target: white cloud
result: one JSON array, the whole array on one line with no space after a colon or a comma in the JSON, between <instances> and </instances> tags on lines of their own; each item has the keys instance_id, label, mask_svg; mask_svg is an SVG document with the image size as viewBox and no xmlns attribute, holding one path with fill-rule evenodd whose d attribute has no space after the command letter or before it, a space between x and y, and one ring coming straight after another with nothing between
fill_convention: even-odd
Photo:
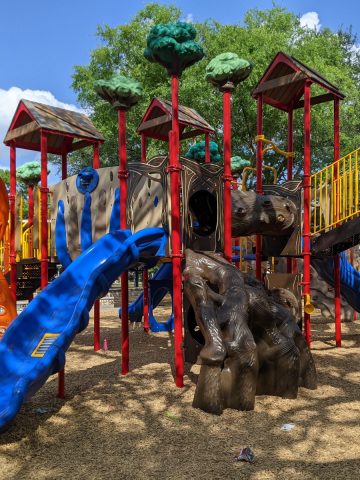
<instances>
[{"instance_id":1,"label":"white cloud","mask_svg":"<svg viewBox=\"0 0 360 480\"><path fill-rule=\"evenodd\" d=\"M300 24L302 28L305 28L317 31L321 30L321 26L319 17L318 13L314 11L311 11L304 14L300 17Z\"/></svg>"},{"instance_id":2,"label":"white cloud","mask_svg":"<svg viewBox=\"0 0 360 480\"><path fill-rule=\"evenodd\" d=\"M0 87L0 168L9 168L9 148L4 145L3 141L18 104L21 99L26 99L54 106L80 112L82 111L77 106L59 101L50 91L23 89L14 86L7 90L1 89ZM41 155L37 152L29 151L18 149L17 152L17 166L21 165L27 161L38 160ZM58 180L52 172L49 177L49 183L53 183Z\"/></svg>"},{"instance_id":3,"label":"white cloud","mask_svg":"<svg viewBox=\"0 0 360 480\"><path fill-rule=\"evenodd\" d=\"M193 13L192 15L192 13L188 13L185 19L185 22L188 23L194 23Z\"/></svg>"}]
</instances>

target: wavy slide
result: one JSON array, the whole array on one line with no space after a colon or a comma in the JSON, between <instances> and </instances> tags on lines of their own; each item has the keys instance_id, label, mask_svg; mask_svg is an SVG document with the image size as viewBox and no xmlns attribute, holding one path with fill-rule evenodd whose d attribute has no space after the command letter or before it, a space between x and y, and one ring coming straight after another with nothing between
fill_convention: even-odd
<instances>
[{"instance_id":1,"label":"wavy slide","mask_svg":"<svg viewBox=\"0 0 360 480\"><path fill-rule=\"evenodd\" d=\"M107 234L92 245L68 266L66 270L34 299L9 327L0 343L0 430L5 428L14 418L20 409L24 400L29 398L44 384L48 377L62 369L65 363L65 354L76 334L88 327L89 312L96 298L106 293L115 279L136 262L165 255L166 233L162 228L148 228L133 234L125 229Z\"/></svg>"},{"instance_id":2,"label":"wavy slide","mask_svg":"<svg viewBox=\"0 0 360 480\"><path fill-rule=\"evenodd\" d=\"M360 312L360 272L355 269L347 259L345 252L340 253L340 271L341 293L352 308L358 312ZM311 264L322 278L330 285L334 288L334 268L333 257L328 258L311 259Z\"/></svg>"}]
</instances>

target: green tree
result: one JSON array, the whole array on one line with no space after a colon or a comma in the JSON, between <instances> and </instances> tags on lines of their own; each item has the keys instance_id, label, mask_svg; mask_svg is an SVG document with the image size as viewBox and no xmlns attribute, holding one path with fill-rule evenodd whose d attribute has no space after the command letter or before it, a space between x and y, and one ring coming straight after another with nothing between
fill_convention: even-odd
<instances>
[{"instance_id":1,"label":"green tree","mask_svg":"<svg viewBox=\"0 0 360 480\"><path fill-rule=\"evenodd\" d=\"M346 96L341 109L341 152L345 154L360 145L360 117L356 107L359 103L360 55L354 48L356 40L350 29L335 32L325 28L318 31L302 28L298 17L286 9L276 7L266 10L249 10L243 20L243 24L223 25L213 19L195 24L199 41L207 56L182 74L180 86L180 102L196 109L215 129L215 141L222 147L222 109L221 96L204 78L206 66L210 59L223 52L230 51L252 62L255 68L249 78L235 90L233 95L232 142L232 154L255 162L256 108L255 102L250 93L269 63L279 50L289 53L318 71L331 82L338 86ZM91 112L91 119L107 139L101 150L101 165L117 165L117 124L116 113L97 96L93 86L96 79L109 79L117 72L141 82L144 88L143 98L128 115L128 154L130 160L137 161L140 157L140 143L136 128L150 101L154 96L170 98L169 79L165 70L159 65L149 63L143 56L147 35L154 24L178 21L183 17L182 12L174 6L166 6L153 3L146 5L127 25L98 27L99 46L91 52L89 64L84 66L76 66L73 78L73 87L83 108ZM312 108L312 159L314 171L332 161L332 102ZM270 107L264 107L264 133L286 150L286 135L287 123L285 114ZM295 115L295 150L300 153L295 159L295 173L300 175L302 164L302 113L299 109ZM91 153L85 150L71 155L69 159L73 173L82 166L91 164ZM151 140L148 149L148 155L167 153L167 144ZM284 174L286 162L282 157L268 155L264 161L276 165L280 175ZM182 151L186 152L191 142L182 142Z\"/></svg>"}]
</instances>

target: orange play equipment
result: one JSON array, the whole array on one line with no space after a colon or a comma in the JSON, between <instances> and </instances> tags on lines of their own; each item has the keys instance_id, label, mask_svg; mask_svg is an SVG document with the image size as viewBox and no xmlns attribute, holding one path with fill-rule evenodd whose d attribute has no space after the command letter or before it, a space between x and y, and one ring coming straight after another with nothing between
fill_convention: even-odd
<instances>
[{"instance_id":1,"label":"orange play equipment","mask_svg":"<svg viewBox=\"0 0 360 480\"><path fill-rule=\"evenodd\" d=\"M17 316L16 308L16 304L3 273L0 271L0 339L11 322ZM0 177L0 242L4 236L8 221L9 211L9 204L7 191L3 181Z\"/></svg>"}]
</instances>

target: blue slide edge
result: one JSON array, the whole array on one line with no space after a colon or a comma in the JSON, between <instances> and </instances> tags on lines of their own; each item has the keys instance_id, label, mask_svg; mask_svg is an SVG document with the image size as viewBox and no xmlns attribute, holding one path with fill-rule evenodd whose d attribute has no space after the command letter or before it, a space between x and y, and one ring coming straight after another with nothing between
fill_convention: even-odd
<instances>
[{"instance_id":1,"label":"blue slide edge","mask_svg":"<svg viewBox=\"0 0 360 480\"><path fill-rule=\"evenodd\" d=\"M131 235L131 231L123 230L109 233L92 245L68 266L66 270L35 298L23 312L13 321L0 342L0 430L5 429L15 417L25 399L30 398L45 382L49 376L61 370L65 363L65 354L76 334L88 327L89 312L96 298L106 293L116 278L140 258L144 259L164 256L167 236L165 230L158 228L148 228ZM44 356L33 356L43 348ZM43 341L45 334L53 336L48 336L46 346Z\"/></svg>"}]
</instances>

